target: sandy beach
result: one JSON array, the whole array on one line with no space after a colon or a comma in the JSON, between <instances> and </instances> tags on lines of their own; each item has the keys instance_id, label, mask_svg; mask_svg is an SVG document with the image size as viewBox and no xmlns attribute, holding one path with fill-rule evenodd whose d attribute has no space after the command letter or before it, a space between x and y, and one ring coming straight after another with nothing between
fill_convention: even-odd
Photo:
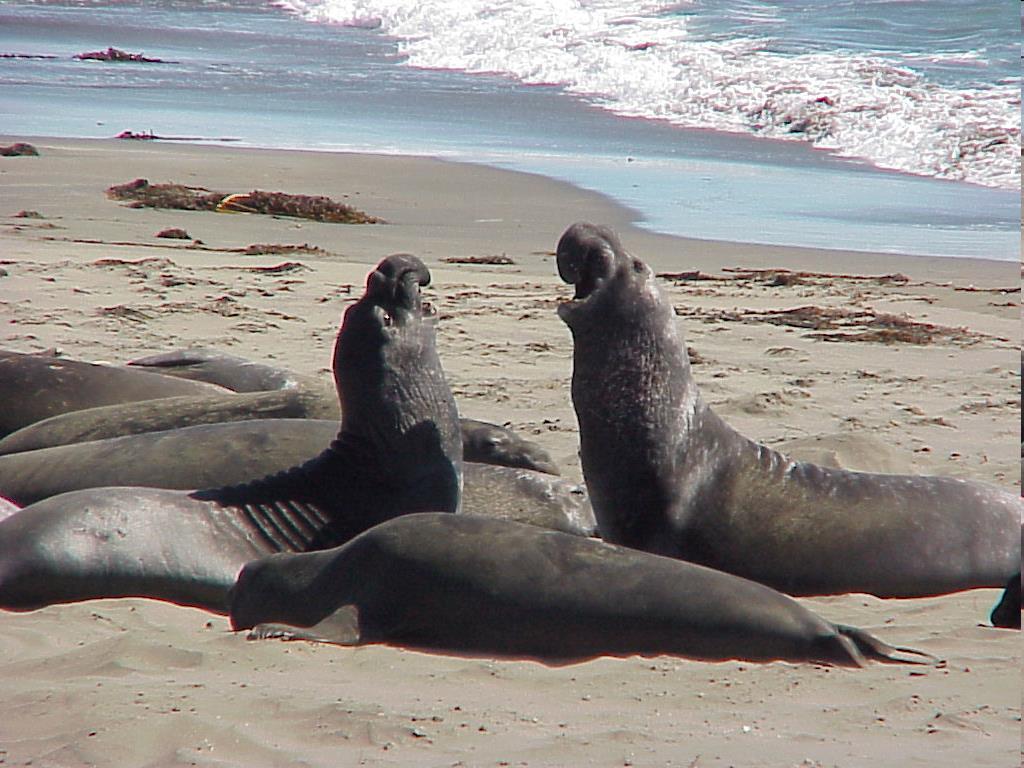
<instances>
[{"instance_id":1,"label":"sandy beach","mask_svg":"<svg viewBox=\"0 0 1024 768\"><path fill-rule=\"evenodd\" d=\"M952 475L1020 488L1019 266L1016 262L933 258L843 251L754 246L666 237L637 228L632 213L602 196L537 176L425 158L14 136L0 142L30 141L41 156L0 158L0 347L28 353L56 347L71 358L117 362L182 346L208 346L325 377L341 311L359 294L368 269L389 252L415 252L434 273L428 296L439 310L439 350L462 414L508 425L546 446L570 478L580 479L576 423L570 398L571 340L554 307L572 292L555 274L553 248L565 226L584 219L615 227L627 248L653 266L678 309L703 395L733 426L752 438L855 469ZM309 765L314 766L1010 766L1021 762L1021 635L987 626L998 589L917 600L883 600L861 594L801 600L828 619L861 627L891 643L915 647L945 659L937 668L874 664L859 671L793 664L707 663L667 657L596 660L568 666L435 655L378 646L355 648L244 639L222 617L147 600L106 600L0 616L0 763L43 766ZM141 177L231 193L261 190L331 196L387 222L343 226L257 215L130 208L105 197L107 187ZM882 342L887 315L899 315L911 341ZM190 240L156 238L157 231L184 228ZM466 263L506 255L511 265Z\"/></svg>"}]
</instances>

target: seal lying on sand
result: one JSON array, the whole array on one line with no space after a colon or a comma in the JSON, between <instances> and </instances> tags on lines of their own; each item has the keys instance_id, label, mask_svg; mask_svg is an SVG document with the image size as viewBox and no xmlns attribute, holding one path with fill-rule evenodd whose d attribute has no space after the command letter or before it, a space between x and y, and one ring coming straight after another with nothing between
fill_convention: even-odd
<instances>
[{"instance_id":1,"label":"seal lying on sand","mask_svg":"<svg viewBox=\"0 0 1024 768\"><path fill-rule=\"evenodd\" d=\"M334 373L344 415L338 436L326 451L299 467L247 484L192 492L123 487L82 490L56 496L22 510L0 522L0 607L19 610L98 597L144 596L220 611L226 610L226 595L243 563L269 553L335 546L391 516L420 511L456 512L461 490L461 446L456 407L436 353L434 320L424 309L419 288L431 279L425 266L412 255L386 257L369 276L363 297L347 309L335 348Z\"/></svg>"},{"instance_id":2,"label":"seal lying on sand","mask_svg":"<svg viewBox=\"0 0 1024 768\"><path fill-rule=\"evenodd\" d=\"M187 348L148 356L130 361L126 365L143 370L181 378L212 383L237 392L259 392L293 388L299 385L301 379L298 375L288 370L210 349L204 348Z\"/></svg>"},{"instance_id":3,"label":"seal lying on sand","mask_svg":"<svg viewBox=\"0 0 1024 768\"><path fill-rule=\"evenodd\" d=\"M736 433L703 402L694 381L673 306L664 299L648 266L625 252L610 229L578 223L565 232L556 248L559 275L576 286L575 298L557 308L575 339L572 395L580 430L582 467L602 537L609 541L700 563L767 584L786 593L803 595L866 592L885 597L927 596L977 587L1003 586L1020 568L1021 498L989 485L950 478L858 473L795 462Z\"/></svg>"},{"instance_id":4,"label":"seal lying on sand","mask_svg":"<svg viewBox=\"0 0 1024 768\"><path fill-rule=\"evenodd\" d=\"M85 488L124 486L187 489L236 484L285 470L321 453L337 435L338 422L313 419L263 419L203 425L72 444L0 456L0 493L25 506L62 493ZM584 489L561 478L524 469L464 462L463 513L522 521L584 535L594 535L596 526ZM463 419L462 430L465 445L465 423Z\"/></svg>"},{"instance_id":5,"label":"seal lying on sand","mask_svg":"<svg viewBox=\"0 0 1024 768\"><path fill-rule=\"evenodd\" d=\"M0 456L104 439L171 430L200 425L262 419L314 419L330 420L336 425L340 418L337 395L332 386L329 392L301 387L272 391L236 394L228 393L213 395L168 397L82 409L56 415L23 427L0 440Z\"/></svg>"},{"instance_id":6,"label":"seal lying on sand","mask_svg":"<svg viewBox=\"0 0 1024 768\"><path fill-rule=\"evenodd\" d=\"M327 419L337 423L341 414L335 389L295 375L295 385L275 390L195 396L165 397L76 410L55 415L23 427L0 440L0 455L123 436L168 430L204 424L260 419ZM560 470L546 450L536 443L525 439L509 429L474 419L460 419L465 460L533 470L558 475ZM49 393L50 403L60 400L59 387L53 386ZM183 351L156 356L190 360ZM246 359L221 356L215 359L222 363L225 358L248 364ZM8 394L14 398L34 396L13 391ZM74 403L73 392L66 400ZM271 369L282 375L286 373L280 369ZM220 377L220 381L227 383L226 377Z\"/></svg>"},{"instance_id":7,"label":"seal lying on sand","mask_svg":"<svg viewBox=\"0 0 1024 768\"><path fill-rule=\"evenodd\" d=\"M183 395L209 395L228 391L221 387L203 382L186 380L142 371L88 363L45 355L25 354L0 350L0 438L27 425L67 411L109 404Z\"/></svg>"},{"instance_id":8,"label":"seal lying on sand","mask_svg":"<svg viewBox=\"0 0 1024 768\"><path fill-rule=\"evenodd\" d=\"M494 654L566 662L602 655L673 654L707 660L729 659L810 661L849 666L862 666L864 656L896 661L922 661L924 654L899 657L894 649L861 631L827 623L792 599L760 584L688 563L516 523L428 513L401 517L377 526L340 548L297 555L276 555L246 564L230 594L230 613L233 629L258 627L255 636L287 635L342 644L386 643L451 652Z\"/></svg>"}]
</instances>

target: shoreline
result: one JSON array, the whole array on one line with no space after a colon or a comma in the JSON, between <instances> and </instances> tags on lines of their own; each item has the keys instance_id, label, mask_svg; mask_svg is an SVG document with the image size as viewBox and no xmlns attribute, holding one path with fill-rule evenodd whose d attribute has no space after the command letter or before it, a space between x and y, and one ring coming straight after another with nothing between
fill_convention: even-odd
<instances>
[{"instance_id":1,"label":"shoreline","mask_svg":"<svg viewBox=\"0 0 1024 768\"><path fill-rule=\"evenodd\" d=\"M21 141L64 151L108 151L143 155L151 149L151 156L173 154L177 149L192 156L206 152L222 161L252 152L264 157L334 158L340 163L372 164L375 160L390 164L413 163L423 169L430 163L457 173L466 180L479 175L495 186L516 179L535 188L546 187L551 193L572 198L581 213L591 209L601 215L589 219L614 227L623 239L634 243L633 250L642 255L646 246L651 251L646 258L658 269L671 270L741 267L869 273L905 272L937 280L965 280L987 288L1019 281L1015 261L969 257L956 257L749 243L725 240L708 240L655 231L644 224L641 213L603 193L585 189L565 180L485 163L436 156L309 149L284 149L244 146L231 143L197 143L189 141L145 141L0 135L0 145ZM280 191L310 194L329 194L315 190L294 188ZM559 232L576 219L566 220L546 248L552 250ZM14 170L8 157L2 171ZM463 208L453 196L448 196L456 209ZM179 179L167 178L161 180L187 183ZM109 182L115 184L130 180L126 178ZM583 200L589 198L590 206L584 207ZM544 243L535 243L539 251ZM678 257L668 255L676 250Z\"/></svg>"}]
</instances>

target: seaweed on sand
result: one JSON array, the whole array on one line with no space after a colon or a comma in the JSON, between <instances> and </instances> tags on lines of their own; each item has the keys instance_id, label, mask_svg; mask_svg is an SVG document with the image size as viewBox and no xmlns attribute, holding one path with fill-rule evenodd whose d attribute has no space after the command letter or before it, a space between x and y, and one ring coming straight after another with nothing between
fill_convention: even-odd
<instances>
[{"instance_id":1,"label":"seaweed on sand","mask_svg":"<svg viewBox=\"0 0 1024 768\"><path fill-rule=\"evenodd\" d=\"M231 213L249 213L300 218L329 223L383 223L382 219L367 214L351 206L337 202L325 196L314 196L255 190L248 193L227 193L212 191L202 187L192 187L175 183L151 184L145 179L140 178L124 184L111 186L106 192L109 198L128 202L130 207L140 208L144 207L187 210L201 210Z\"/></svg>"}]
</instances>

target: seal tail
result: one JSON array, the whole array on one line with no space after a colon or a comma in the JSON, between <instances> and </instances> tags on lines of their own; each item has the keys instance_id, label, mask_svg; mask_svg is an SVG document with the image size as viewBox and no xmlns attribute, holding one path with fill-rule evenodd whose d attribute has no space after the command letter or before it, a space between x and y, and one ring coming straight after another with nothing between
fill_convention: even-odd
<instances>
[{"instance_id":1,"label":"seal tail","mask_svg":"<svg viewBox=\"0 0 1024 768\"><path fill-rule=\"evenodd\" d=\"M889 663L897 663L929 665L937 665L942 662L939 658L925 652L907 647L889 645L861 629L846 625L835 625L840 635L849 639L860 653L867 658Z\"/></svg>"}]
</instances>

